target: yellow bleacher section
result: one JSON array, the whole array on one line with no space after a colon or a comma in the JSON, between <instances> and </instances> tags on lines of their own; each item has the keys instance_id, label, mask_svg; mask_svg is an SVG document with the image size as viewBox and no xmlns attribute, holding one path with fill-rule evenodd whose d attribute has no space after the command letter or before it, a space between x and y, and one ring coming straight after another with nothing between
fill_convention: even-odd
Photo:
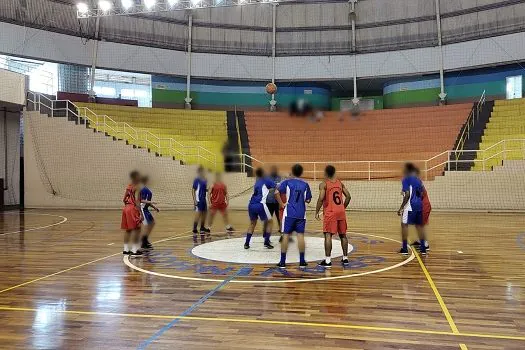
<instances>
[{"instance_id":1,"label":"yellow bleacher section","mask_svg":"<svg viewBox=\"0 0 525 350\"><path fill-rule=\"evenodd\" d=\"M123 122L140 131L147 131L163 140L160 141L160 150L152 144L159 143L155 137L147 136L148 142L144 133L138 138L134 138L132 130L112 129L112 122L107 122L108 126L105 130L108 134L127 141L131 144L144 148L149 148L163 156L175 157L175 159L182 160L186 164L200 164L210 169L223 170L224 165L222 150L223 146L227 141L226 112L222 111L188 110L132 107L126 106L74 102L77 107L86 107L99 116L99 126L89 125L103 132L101 116L106 115L119 124ZM177 142L169 142L170 138Z\"/></svg>"},{"instance_id":2,"label":"yellow bleacher section","mask_svg":"<svg viewBox=\"0 0 525 350\"><path fill-rule=\"evenodd\" d=\"M478 152L476 160L489 159L484 162L476 162L472 170L483 170L483 166L487 170L495 166L501 166L504 160L517 160L524 159L525 154L525 144L521 140L525 139L525 99L500 100L496 100L493 111L487 124L479 149L487 151ZM502 140L511 140L503 143Z\"/></svg>"}]
</instances>

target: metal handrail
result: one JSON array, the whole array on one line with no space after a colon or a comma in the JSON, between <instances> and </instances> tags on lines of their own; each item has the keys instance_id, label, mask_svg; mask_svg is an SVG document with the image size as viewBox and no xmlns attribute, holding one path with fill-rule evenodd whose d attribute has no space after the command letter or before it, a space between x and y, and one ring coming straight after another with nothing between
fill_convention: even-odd
<instances>
[{"instance_id":1,"label":"metal handrail","mask_svg":"<svg viewBox=\"0 0 525 350\"><path fill-rule=\"evenodd\" d=\"M149 148L153 149L157 153L161 154L163 149L167 149L170 154L176 154L180 156L182 161L186 161L189 156L196 157L214 165L217 170L217 154L202 146L194 146L184 144L172 138L162 138L146 129L140 128L136 128L125 122L118 122L106 115L98 115L87 107L81 107L68 100L53 100L42 94L29 91L27 101L33 103L36 111L42 112L42 106L49 109L52 117L55 111L66 111L66 114L74 116L78 119L85 119L89 121L95 129L105 132L110 131L117 137L122 134L126 135L135 142L143 140ZM57 108L55 104L62 102L66 104L66 108ZM162 146L161 141L167 141L170 146ZM70 103L78 112L68 108ZM43 103L42 100L48 101L48 104ZM186 152L181 151L179 148L186 150ZM191 154L189 150L195 150ZM209 154L207 156L200 153Z\"/></svg>"},{"instance_id":2,"label":"metal handrail","mask_svg":"<svg viewBox=\"0 0 525 350\"><path fill-rule=\"evenodd\" d=\"M314 174L314 180L317 179L317 173L321 172L322 166L328 164L368 164L367 170L338 170L339 173L366 173L369 180L373 180L372 174L391 173L400 169L394 168L388 170L380 169L374 169L374 165L383 164L403 164L408 162L424 164L424 169L421 170L425 179L427 180L432 171L446 167L447 172L453 170L451 165L461 163L479 163L483 164L483 171L486 170L485 162L503 155L504 160L509 152L521 151L525 161L525 139L504 139L484 149L476 150L450 150L442 152L425 160L378 160L368 161L364 160L346 161L327 161L317 162L313 161L297 162L304 165L313 165L314 170L304 170L305 174ZM253 169L259 166L264 167L268 164L249 155L245 154L231 154L242 162L238 163L230 163L230 165L240 165L243 172L246 172L246 168ZM455 159L452 155L459 152L474 153L481 155L483 157L473 160L467 160ZM521 142L523 146L516 148L512 148L508 146L508 142ZM292 164L296 162L291 161L287 162L271 162L271 165L275 165ZM498 151L492 155L487 155L487 152L502 146L503 150ZM247 163L246 159L252 160L252 165ZM445 160L438 160L441 156ZM256 161L259 165L253 165Z\"/></svg>"},{"instance_id":3,"label":"metal handrail","mask_svg":"<svg viewBox=\"0 0 525 350\"><path fill-rule=\"evenodd\" d=\"M470 112L464 127L456 148L454 151L458 151L462 150L466 142L470 137L471 127L474 127L475 122L479 120L479 115L482 108L486 100L486 91L484 90L479 100L473 107ZM456 160L458 160L462 153L455 153Z\"/></svg>"}]
</instances>

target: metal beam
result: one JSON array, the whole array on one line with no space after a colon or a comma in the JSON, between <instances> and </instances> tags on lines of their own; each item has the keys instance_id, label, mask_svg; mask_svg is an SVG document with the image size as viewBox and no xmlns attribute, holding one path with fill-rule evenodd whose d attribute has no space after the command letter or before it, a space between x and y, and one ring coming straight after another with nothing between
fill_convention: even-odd
<instances>
[{"instance_id":1,"label":"metal beam","mask_svg":"<svg viewBox=\"0 0 525 350\"><path fill-rule=\"evenodd\" d=\"M108 0L109 3L112 4L110 9L105 11L98 7L88 7L87 11L79 11L77 8L77 18L105 17L110 16L129 15L149 13L160 12L164 12L215 7L223 7L240 6L278 2L280 0L156 0L153 6L148 7L142 2L134 5L127 9L123 7L120 1L113 2Z\"/></svg>"},{"instance_id":2,"label":"metal beam","mask_svg":"<svg viewBox=\"0 0 525 350\"><path fill-rule=\"evenodd\" d=\"M275 69L276 47L276 15L277 3L273 3L272 14L272 83L275 83ZM270 104L270 108L271 112L276 110L276 105L275 94L272 94Z\"/></svg>"},{"instance_id":3,"label":"metal beam","mask_svg":"<svg viewBox=\"0 0 525 350\"><path fill-rule=\"evenodd\" d=\"M188 38L187 61L187 71L186 84L186 88L185 109L191 109L191 104L192 98L190 97L191 87L191 68L192 46L192 31L193 17L191 13L189 13L188 20Z\"/></svg>"}]
</instances>

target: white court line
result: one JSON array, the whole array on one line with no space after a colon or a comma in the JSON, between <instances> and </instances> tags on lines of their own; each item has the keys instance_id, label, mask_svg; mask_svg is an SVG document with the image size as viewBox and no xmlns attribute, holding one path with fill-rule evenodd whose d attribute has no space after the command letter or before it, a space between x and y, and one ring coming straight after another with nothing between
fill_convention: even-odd
<instances>
[{"instance_id":1,"label":"white court line","mask_svg":"<svg viewBox=\"0 0 525 350\"><path fill-rule=\"evenodd\" d=\"M16 231L1 233L0 232L0 236L8 235L17 233L33 231L47 228L59 225L64 223L69 220L67 219L69 218L60 215L50 214L35 213L27 212L29 213L22 212L24 213L4 213L4 215L33 215L48 216L52 216L62 218L62 221L58 222L48 225L37 227Z\"/></svg>"},{"instance_id":2,"label":"white court line","mask_svg":"<svg viewBox=\"0 0 525 350\"><path fill-rule=\"evenodd\" d=\"M304 279L294 279L272 280L253 280L245 281L233 279L230 283L243 283L254 284L277 283L291 283L310 282L332 280L363 276L388 271L404 265L415 259L415 255L412 249L411 251L411 255L405 260L397 264L376 270L353 274L339 276ZM223 279L210 279L194 277L190 277L171 275L156 272L143 269L132 264L129 259L129 256L123 256L123 262L130 268L140 272L160 277L172 278L177 279L208 282L223 282ZM370 234L366 234L354 232L349 233L365 236L368 236L388 240L398 243L402 242L389 238ZM179 237L165 239L160 241L165 241L178 239L186 237L193 237L191 236L177 236ZM317 233L322 231L313 231ZM221 234L225 232L217 232Z\"/></svg>"}]
</instances>

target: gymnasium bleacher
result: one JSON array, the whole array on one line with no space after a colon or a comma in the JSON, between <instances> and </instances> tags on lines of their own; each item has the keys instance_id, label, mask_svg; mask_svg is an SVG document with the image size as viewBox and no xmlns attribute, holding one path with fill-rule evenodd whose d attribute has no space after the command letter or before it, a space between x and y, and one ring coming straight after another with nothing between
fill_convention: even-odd
<instances>
[{"instance_id":1,"label":"gymnasium bleacher","mask_svg":"<svg viewBox=\"0 0 525 350\"><path fill-rule=\"evenodd\" d=\"M525 143L521 140L525 139L525 99L514 99L510 100L496 100L493 111L488 122L480 145L480 150L486 150L477 153L477 161L472 169L480 171L487 170L495 166L501 166L504 160L518 160L523 159L525 151ZM484 162L478 160L490 158ZM504 142L501 140L509 140Z\"/></svg>"},{"instance_id":2,"label":"gymnasium bleacher","mask_svg":"<svg viewBox=\"0 0 525 350\"><path fill-rule=\"evenodd\" d=\"M339 176L345 179L368 179L370 169L370 179L399 178L402 163L406 161L418 161L419 166L424 167L424 161L452 148L472 107L471 103L438 107L425 107L370 111L363 112L356 118L346 117L344 121L340 121L340 113L326 113L324 119L319 122L313 122L306 119L289 117L286 113L254 112L246 112L246 119L251 155L264 163L278 163L286 171L292 163L300 162L304 165L307 177L313 178L314 165L307 162L321 162L315 165L316 178L320 178L325 163L341 161L356 161L348 164L336 164L339 172ZM444 165L429 172L429 178L441 174L444 169Z\"/></svg>"},{"instance_id":3,"label":"gymnasium bleacher","mask_svg":"<svg viewBox=\"0 0 525 350\"><path fill-rule=\"evenodd\" d=\"M76 102L77 107L86 107L100 116L106 115L118 123L126 123L138 130L146 130L161 139L161 149L155 149L156 152L163 156L175 157L175 159L183 160L187 164L201 164L211 169L215 168L215 158L218 171L223 169L223 159L222 148L227 140L226 123L226 113L222 111L195 111L155 108L145 108ZM134 139L120 129L117 131L106 127L105 131L111 136L126 140L131 144L144 148L151 147L145 139ZM102 130L103 126L99 124L98 129ZM170 138L177 142L169 142ZM97 128L95 124L90 127Z\"/></svg>"}]
</instances>

